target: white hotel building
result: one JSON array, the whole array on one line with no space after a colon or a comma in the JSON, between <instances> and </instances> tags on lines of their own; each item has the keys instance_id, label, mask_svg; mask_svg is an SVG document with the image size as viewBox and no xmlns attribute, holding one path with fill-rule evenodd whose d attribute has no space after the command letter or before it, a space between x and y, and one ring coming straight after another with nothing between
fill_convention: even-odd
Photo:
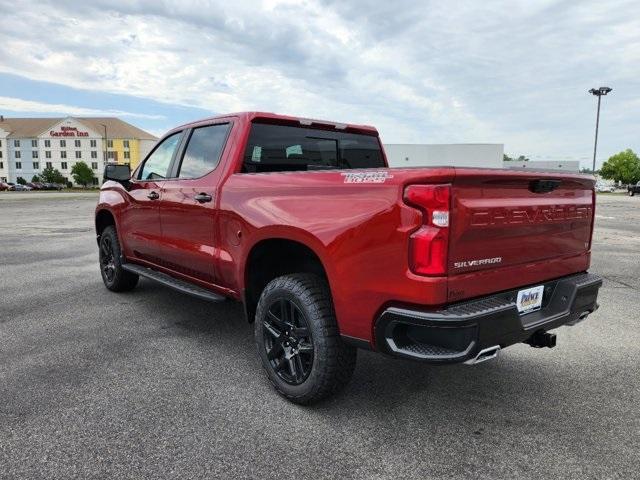
<instances>
[{"instance_id":1,"label":"white hotel building","mask_svg":"<svg viewBox=\"0 0 640 480\"><path fill-rule=\"evenodd\" d=\"M40 175L47 166L56 169L69 181L73 181L70 171L76 162L83 161L95 172L94 185L100 185L106 158L117 163L128 163L134 168L146 156L158 138L117 118L81 117L53 118L5 118L0 115L0 180L16 183L19 176L30 183L34 175Z\"/></svg>"}]
</instances>

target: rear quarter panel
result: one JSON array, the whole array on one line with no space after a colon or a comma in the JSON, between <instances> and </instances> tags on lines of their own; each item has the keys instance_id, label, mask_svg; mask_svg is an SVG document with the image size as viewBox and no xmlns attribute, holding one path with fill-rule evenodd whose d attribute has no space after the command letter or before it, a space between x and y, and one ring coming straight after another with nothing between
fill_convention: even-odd
<instances>
[{"instance_id":1,"label":"rear quarter panel","mask_svg":"<svg viewBox=\"0 0 640 480\"><path fill-rule=\"evenodd\" d=\"M372 334L372 320L390 299L412 303L441 303L446 301L446 278L415 277L408 272L407 232L417 228L421 221L419 213L401 202L405 178L415 179L415 172L387 170L389 179L382 183L346 183L345 172L335 171L256 174L234 174L228 178L221 191L220 204L221 245L219 274L222 283L240 291L244 288L245 262L253 246L264 239L281 238L300 242L312 249L322 262L328 277L341 333L370 341ZM451 169L434 169L429 172L428 179L433 182L450 180Z\"/></svg>"}]
</instances>

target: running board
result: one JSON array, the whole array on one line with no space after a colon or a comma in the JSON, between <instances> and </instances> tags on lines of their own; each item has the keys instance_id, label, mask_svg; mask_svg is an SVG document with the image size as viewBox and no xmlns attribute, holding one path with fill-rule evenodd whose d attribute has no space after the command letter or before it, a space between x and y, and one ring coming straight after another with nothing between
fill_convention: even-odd
<instances>
[{"instance_id":1,"label":"running board","mask_svg":"<svg viewBox=\"0 0 640 480\"><path fill-rule=\"evenodd\" d=\"M181 292L202 299L214 302L220 302L227 299L223 296L189 282L175 278L167 274L140 265L129 263L123 263L121 267L125 270L150 279Z\"/></svg>"}]
</instances>

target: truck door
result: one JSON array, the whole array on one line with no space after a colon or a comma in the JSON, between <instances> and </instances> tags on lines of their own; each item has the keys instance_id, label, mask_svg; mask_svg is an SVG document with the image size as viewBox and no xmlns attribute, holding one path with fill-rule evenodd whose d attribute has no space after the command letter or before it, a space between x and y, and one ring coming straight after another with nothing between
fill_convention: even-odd
<instances>
[{"instance_id":1,"label":"truck door","mask_svg":"<svg viewBox=\"0 0 640 480\"><path fill-rule=\"evenodd\" d=\"M221 176L220 162L231 125L227 122L208 124L190 129L185 135L185 139L172 168L172 178L163 183L159 211L164 247L163 257L166 267L195 279L209 283L216 283L215 263L217 255L216 225L218 216L216 195Z\"/></svg>"},{"instance_id":2,"label":"truck door","mask_svg":"<svg viewBox=\"0 0 640 480\"><path fill-rule=\"evenodd\" d=\"M133 257L157 264L162 252L162 235L158 210L162 186L167 177L170 165L182 137L183 132L176 132L158 143L136 174L130 185L129 193L130 205L122 212L121 219L120 232L125 248L125 256Z\"/></svg>"}]
</instances>

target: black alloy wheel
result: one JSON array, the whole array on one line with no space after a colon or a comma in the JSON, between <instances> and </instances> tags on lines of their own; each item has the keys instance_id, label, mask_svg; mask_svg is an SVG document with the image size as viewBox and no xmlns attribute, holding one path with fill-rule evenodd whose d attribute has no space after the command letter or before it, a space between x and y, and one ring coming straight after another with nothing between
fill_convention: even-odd
<instances>
[{"instance_id":1,"label":"black alloy wheel","mask_svg":"<svg viewBox=\"0 0 640 480\"><path fill-rule=\"evenodd\" d=\"M292 300L285 298L279 298L272 302L267 309L266 316L263 321L264 348L271 366L279 378L290 385L299 385L307 379L313 367L314 351L312 335L306 318L302 310Z\"/></svg>"},{"instance_id":2,"label":"black alloy wheel","mask_svg":"<svg viewBox=\"0 0 640 480\"><path fill-rule=\"evenodd\" d=\"M107 282L112 283L115 277L115 268L116 270L115 262L113 244L110 236L103 235L101 238L99 252L99 260L103 274Z\"/></svg>"}]
</instances>

